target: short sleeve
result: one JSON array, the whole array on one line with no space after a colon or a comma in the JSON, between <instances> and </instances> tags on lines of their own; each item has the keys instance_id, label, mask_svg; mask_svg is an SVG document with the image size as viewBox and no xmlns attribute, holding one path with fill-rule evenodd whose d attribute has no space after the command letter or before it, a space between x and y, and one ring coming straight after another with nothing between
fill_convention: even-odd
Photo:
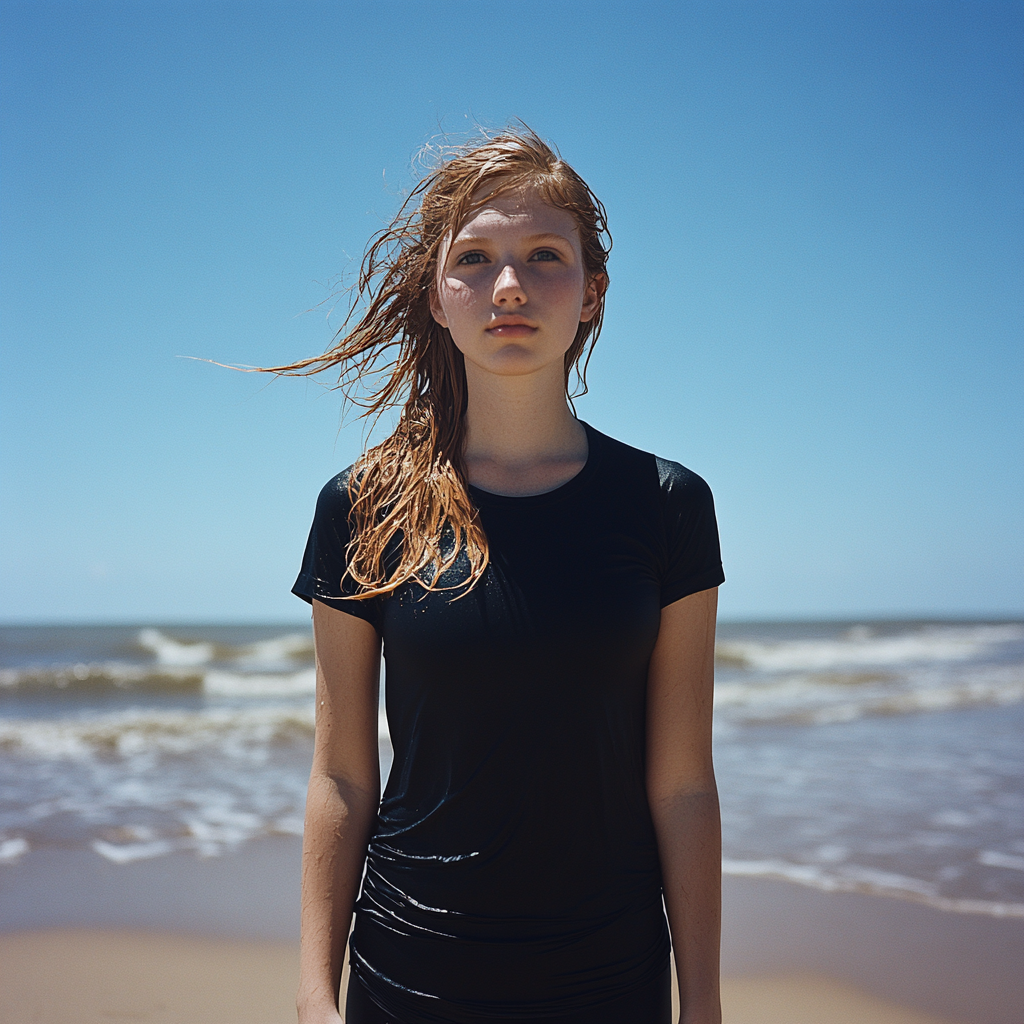
<instances>
[{"instance_id":1,"label":"short sleeve","mask_svg":"<svg viewBox=\"0 0 1024 1024\"><path fill-rule=\"evenodd\" d=\"M351 502L348 491L350 468L327 482L319 495L299 574L292 588L292 593L310 603L315 599L368 621L379 630L380 606L377 598L354 600L358 588L346 573L348 565L347 549L351 536L349 517Z\"/></svg>"},{"instance_id":2,"label":"short sleeve","mask_svg":"<svg viewBox=\"0 0 1024 1024\"><path fill-rule=\"evenodd\" d=\"M725 581L712 491L702 478L679 464L658 458L657 464L661 494L665 535L665 554L661 598L662 607L695 593L718 586Z\"/></svg>"}]
</instances>

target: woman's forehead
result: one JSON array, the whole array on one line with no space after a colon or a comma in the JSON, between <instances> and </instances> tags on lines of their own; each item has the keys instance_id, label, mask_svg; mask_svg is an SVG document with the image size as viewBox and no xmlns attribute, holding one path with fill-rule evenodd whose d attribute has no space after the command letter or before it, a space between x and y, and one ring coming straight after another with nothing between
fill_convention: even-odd
<instances>
[{"instance_id":1,"label":"woman's forehead","mask_svg":"<svg viewBox=\"0 0 1024 1024\"><path fill-rule=\"evenodd\" d=\"M551 204L535 185L503 191L496 191L494 187L473 197L473 208L456 235L456 239L468 235L478 235L483 228L506 230L521 226L535 228L542 226L544 230L568 236L577 235L577 225L574 217L567 211Z\"/></svg>"}]
</instances>

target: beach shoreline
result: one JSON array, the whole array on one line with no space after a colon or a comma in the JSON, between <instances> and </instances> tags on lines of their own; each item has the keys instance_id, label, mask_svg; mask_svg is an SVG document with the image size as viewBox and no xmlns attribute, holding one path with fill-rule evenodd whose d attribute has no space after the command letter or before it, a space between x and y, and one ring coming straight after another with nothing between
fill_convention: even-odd
<instances>
[{"instance_id":1,"label":"beach shoreline","mask_svg":"<svg viewBox=\"0 0 1024 1024\"><path fill-rule=\"evenodd\" d=\"M297 963L300 842L292 836L243 845L234 854L203 859L189 853L115 865L88 851L38 851L0 870L1 1022L58 1020L57 1009L74 993L77 1021L122 1019L164 1021L293 1021ZM1018 965L1024 961L1024 921L945 912L899 899L856 893L829 893L782 881L725 876L723 903L723 973L727 1024L839 1024L844 1021L883 1024L1019 1024L1024 988Z\"/></svg>"},{"instance_id":2,"label":"beach shoreline","mask_svg":"<svg viewBox=\"0 0 1024 1024\"><path fill-rule=\"evenodd\" d=\"M715 766L721 788L725 861L723 951L727 1022L757 1021L1021 1024L1024 1001L1024 851L1020 831L1021 730L1024 726L1024 622L723 623L716 686ZM249 996L220 998L255 972L270 1019L293 1020L302 820L313 741L313 667L310 631L280 627L153 627L0 629L0 781L4 794L0 838L0 954L12 964L0 985L24 1001L3 1004L2 1020L49 1020L46 999L61 997L83 1021L91 991L97 1019L230 1021ZM382 777L392 760L386 720L379 721ZM103 992L136 1001L96 1004Z\"/></svg>"},{"instance_id":3,"label":"beach shoreline","mask_svg":"<svg viewBox=\"0 0 1024 1024\"><path fill-rule=\"evenodd\" d=\"M299 953L295 943L218 939L159 932L62 928L0 934L0 1023L5 1024L63 1024L72 1006L75 1024L108 1024L112 1020L148 1021L157 1024L288 1024L295 1021L294 995ZM723 978L724 1024L957 1024L952 1021L883 999L828 977L805 974Z\"/></svg>"}]
</instances>

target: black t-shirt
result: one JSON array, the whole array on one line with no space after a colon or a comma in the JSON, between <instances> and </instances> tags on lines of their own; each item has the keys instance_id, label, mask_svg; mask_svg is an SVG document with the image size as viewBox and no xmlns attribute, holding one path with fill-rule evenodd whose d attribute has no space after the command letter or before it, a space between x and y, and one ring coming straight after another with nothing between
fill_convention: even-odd
<instances>
[{"instance_id":1,"label":"black t-shirt","mask_svg":"<svg viewBox=\"0 0 1024 1024\"><path fill-rule=\"evenodd\" d=\"M349 525L348 471L331 480L320 495L300 574L292 592L369 620L383 638L387 674L386 709L395 756L369 849L351 946L351 968L381 1007L406 1024L545 1017L578 1012L648 983L666 967L669 941L662 903L659 858L645 791L645 712L647 669L658 634L661 607L724 581L712 495L704 480L683 467L629 447L586 426L590 452L584 470L564 485L543 495L509 498L470 487L490 546L490 564L477 585L458 599L408 582L386 598L355 601L345 572Z\"/></svg>"}]
</instances>

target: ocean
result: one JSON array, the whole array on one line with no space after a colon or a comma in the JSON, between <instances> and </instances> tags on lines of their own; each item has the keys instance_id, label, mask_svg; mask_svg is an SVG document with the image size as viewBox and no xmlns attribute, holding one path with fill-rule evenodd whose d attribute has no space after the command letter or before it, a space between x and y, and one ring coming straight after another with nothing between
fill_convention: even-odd
<instances>
[{"instance_id":1,"label":"ocean","mask_svg":"<svg viewBox=\"0 0 1024 1024\"><path fill-rule=\"evenodd\" d=\"M721 623L717 656L715 755L723 812L725 873L783 879L825 890L864 891L922 902L955 913L1024 918L1024 621ZM203 858L224 856L269 836L299 836L312 749L314 676L311 632L295 626L147 627L0 627L0 870L47 849L81 850L115 865L185 853ZM383 711L379 720L381 771L390 768L391 749Z\"/></svg>"}]
</instances>

